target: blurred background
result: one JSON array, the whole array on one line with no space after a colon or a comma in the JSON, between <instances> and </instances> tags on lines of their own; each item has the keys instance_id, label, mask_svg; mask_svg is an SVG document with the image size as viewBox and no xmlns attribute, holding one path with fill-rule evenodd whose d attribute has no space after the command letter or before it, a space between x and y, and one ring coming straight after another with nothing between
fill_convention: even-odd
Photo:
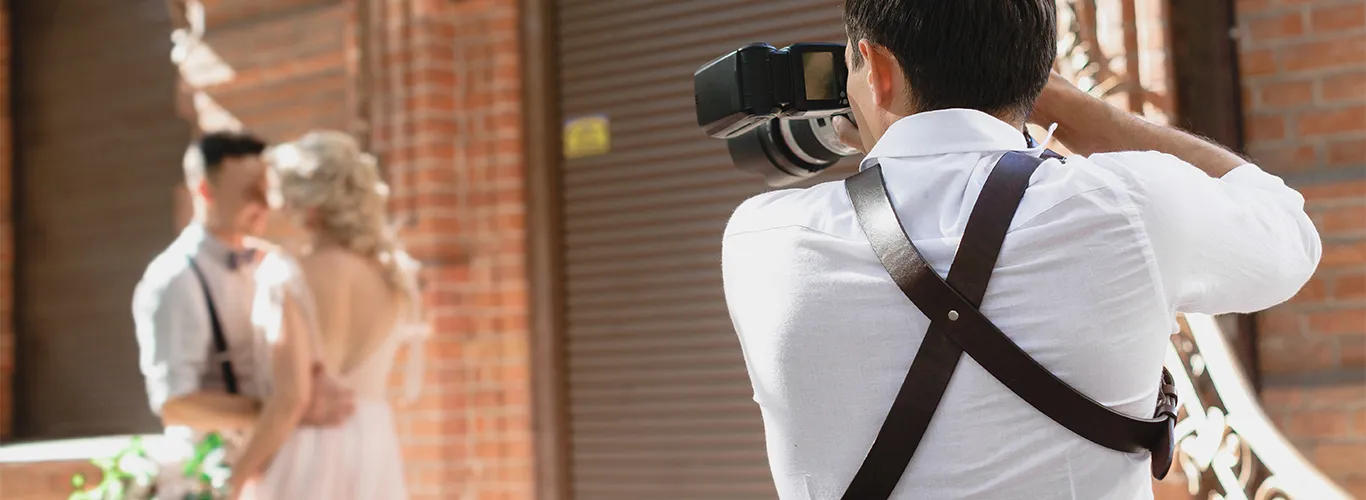
<instances>
[{"instance_id":1,"label":"blurred background","mask_svg":"<svg viewBox=\"0 0 1366 500\"><path fill-rule=\"evenodd\" d=\"M840 0L6 0L0 3L0 350L0 499L66 498L72 473L88 470L93 446L53 448L72 439L157 433L140 378L129 306L131 291L147 262L173 238L188 216L179 165L186 144L201 130L242 127L278 142L318 127L350 131L382 159L407 246L426 265L426 294L437 336L429 345L427 383L421 402L401 410L401 430L416 499L730 499L775 497L765 459L762 426L719 286L720 234L732 209L765 186L731 167L724 142L709 139L695 126L691 76L699 65L749 42L844 41ZM1060 71L1096 94L1155 121L1177 124L1244 152L1303 192L1325 242L1322 267L1293 301L1254 316L1220 318L1225 334L1272 423L1324 476L1366 499L1366 2L1359 0L1059 0ZM1161 499L1203 498L1220 489L1218 465L1176 470L1157 488ZM818 179L827 182L853 170L849 162Z\"/></svg>"}]
</instances>

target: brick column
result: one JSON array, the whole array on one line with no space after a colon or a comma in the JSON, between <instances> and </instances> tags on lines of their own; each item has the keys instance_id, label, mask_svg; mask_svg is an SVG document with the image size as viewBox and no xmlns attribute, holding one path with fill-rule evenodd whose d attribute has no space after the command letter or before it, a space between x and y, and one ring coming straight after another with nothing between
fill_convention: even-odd
<instances>
[{"instance_id":1,"label":"brick column","mask_svg":"<svg viewBox=\"0 0 1366 500\"><path fill-rule=\"evenodd\" d=\"M1264 383L1264 407L1283 431L1320 469L1359 497L1366 497L1366 376L1366 272L1366 40L1366 6L1358 0L1242 0L1237 3L1244 95L1247 148L1263 167L1301 189L1324 242L1324 257L1315 278L1291 301L1258 316L1260 370Z\"/></svg>"},{"instance_id":2,"label":"brick column","mask_svg":"<svg viewBox=\"0 0 1366 500\"><path fill-rule=\"evenodd\" d=\"M426 265L426 301L437 333L429 344L426 392L419 405L402 411L400 419L413 492L417 498L531 498L533 493L529 366L524 187L520 95L518 8L516 0L478 0L452 3L411 0L377 0L365 14L371 27L366 57L376 69L368 97L373 148L378 152L392 182L395 215L409 222L403 237L411 252Z\"/></svg>"}]
</instances>

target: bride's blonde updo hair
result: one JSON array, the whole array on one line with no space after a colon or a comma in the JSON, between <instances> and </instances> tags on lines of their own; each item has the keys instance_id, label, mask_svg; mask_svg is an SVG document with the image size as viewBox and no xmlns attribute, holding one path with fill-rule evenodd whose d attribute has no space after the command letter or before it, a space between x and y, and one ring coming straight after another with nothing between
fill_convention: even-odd
<instances>
[{"instance_id":1,"label":"bride's blonde updo hair","mask_svg":"<svg viewBox=\"0 0 1366 500\"><path fill-rule=\"evenodd\" d=\"M309 226L319 237L359 254L376 260L384 270L386 281L407 300L416 299L413 261L399 248L396 236L390 228L386 214L388 188L381 178L378 165L373 156L362 151L354 138L342 132L325 130L311 132L294 141L276 146L268 153L275 189L271 190L271 206L284 208L297 214L307 213L311 215Z\"/></svg>"}]
</instances>

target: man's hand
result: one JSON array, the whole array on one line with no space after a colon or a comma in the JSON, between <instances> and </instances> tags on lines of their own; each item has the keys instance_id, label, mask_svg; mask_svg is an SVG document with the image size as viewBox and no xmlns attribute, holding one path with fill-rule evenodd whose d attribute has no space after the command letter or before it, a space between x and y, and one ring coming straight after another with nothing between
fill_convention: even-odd
<instances>
[{"instance_id":1,"label":"man's hand","mask_svg":"<svg viewBox=\"0 0 1366 500\"><path fill-rule=\"evenodd\" d=\"M1061 106L1066 106L1068 99L1076 98L1080 94L1085 97L1084 93L1071 82L1056 72L1051 72L1049 80L1042 92L1035 102L1034 108L1029 118L1029 122L1046 128L1058 122L1058 111Z\"/></svg>"},{"instance_id":2,"label":"man's hand","mask_svg":"<svg viewBox=\"0 0 1366 500\"><path fill-rule=\"evenodd\" d=\"M354 413L354 396L348 388L342 386L327 374L320 363L315 363L312 370L312 391L308 407L300 423L304 426L317 427L331 427L339 425L347 420Z\"/></svg>"},{"instance_id":3,"label":"man's hand","mask_svg":"<svg viewBox=\"0 0 1366 500\"><path fill-rule=\"evenodd\" d=\"M865 154L869 151L864 147L862 139L858 128L852 121L843 115L834 117L833 124L835 129L841 142L845 145L855 149Z\"/></svg>"}]
</instances>

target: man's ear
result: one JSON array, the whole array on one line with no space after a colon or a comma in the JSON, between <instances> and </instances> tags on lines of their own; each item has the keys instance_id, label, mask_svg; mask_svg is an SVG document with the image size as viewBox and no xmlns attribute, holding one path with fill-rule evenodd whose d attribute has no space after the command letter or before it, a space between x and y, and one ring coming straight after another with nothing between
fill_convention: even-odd
<instances>
[{"instance_id":1,"label":"man's ear","mask_svg":"<svg viewBox=\"0 0 1366 500\"><path fill-rule=\"evenodd\" d=\"M867 40L859 40L858 49L868 69L867 83L875 105L880 108L889 109L894 105L894 96L898 87L896 79L900 76L899 62L886 48L872 43Z\"/></svg>"},{"instance_id":2,"label":"man's ear","mask_svg":"<svg viewBox=\"0 0 1366 500\"><path fill-rule=\"evenodd\" d=\"M206 200L213 200L213 195L212 190L206 178L200 178L193 183L190 190L196 195Z\"/></svg>"}]
</instances>

